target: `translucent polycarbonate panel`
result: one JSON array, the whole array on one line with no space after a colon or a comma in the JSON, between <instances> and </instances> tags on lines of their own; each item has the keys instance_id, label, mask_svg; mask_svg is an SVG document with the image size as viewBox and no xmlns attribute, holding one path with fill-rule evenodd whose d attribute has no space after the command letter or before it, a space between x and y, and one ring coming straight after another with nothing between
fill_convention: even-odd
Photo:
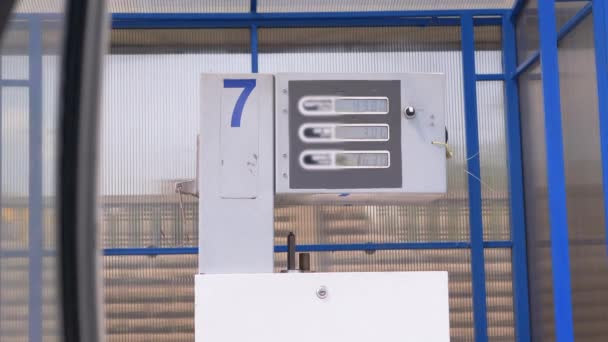
<instances>
[{"instance_id":1,"label":"translucent polycarbonate panel","mask_svg":"<svg viewBox=\"0 0 608 342\"><path fill-rule=\"evenodd\" d=\"M29 260L26 254L11 254L1 255L2 273L0 277L0 335L2 341L28 341L29 335L29 327L28 323L29 313ZM59 321L57 301L58 293L57 283L58 279L57 275L58 269L56 265L57 260L56 255L44 257L43 261L41 290L42 300L41 304L42 320L41 329L43 341L59 341Z\"/></svg>"},{"instance_id":2,"label":"translucent polycarbonate panel","mask_svg":"<svg viewBox=\"0 0 608 342\"><path fill-rule=\"evenodd\" d=\"M168 1L160 0L106 0L107 8L112 13L211 13L234 12L248 12L250 8L250 0L172 0ZM62 8L66 0L21 0L17 7L17 12L26 13L34 13L57 12Z\"/></svg>"},{"instance_id":3,"label":"translucent polycarbonate panel","mask_svg":"<svg viewBox=\"0 0 608 342\"><path fill-rule=\"evenodd\" d=\"M175 182L196 178L197 142L200 119L200 77L203 72L250 72L249 30L119 30L112 34L112 53L106 57L100 141L100 193L102 240L105 247L196 246L198 239L197 201L188 195L181 198L175 191Z\"/></svg>"},{"instance_id":4,"label":"translucent polycarbonate panel","mask_svg":"<svg viewBox=\"0 0 608 342\"><path fill-rule=\"evenodd\" d=\"M27 88L3 87L0 92L1 100L1 139L0 154L2 167L0 172L1 182L2 229L0 231L0 249L5 250L28 250L28 221L29 167L30 163L29 156L29 97Z\"/></svg>"},{"instance_id":5,"label":"translucent polycarbonate panel","mask_svg":"<svg viewBox=\"0 0 608 342\"><path fill-rule=\"evenodd\" d=\"M567 199L572 281L574 328L576 339L588 341L608 341L608 327L605 322L608 317L608 251L606 243L605 201L602 177L602 155L599 132L599 118L593 20L591 14L559 43L559 69L560 75Z\"/></svg>"},{"instance_id":6,"label":"translucent polycarbonate panel","mask_svg":"<svg viewBox=\"0 0 608 342\"><path fill-rule=\"evenodd\" d=\"M29 65L29 57L26 55L3 55L1 60L2 80L27 80L29 71L28 69Z\"/></svg>"},{"instance_id":7,"label":"translucent polycarbonate panel","mask_svg":"<svg viewBox=\"0 0 608 342\"><path fill-rule=\"evenodd\" d=\"M8 26L2 36L0 51L1 80L23 80L28 84L14 82L9 86L0 85L0 194L0 341L58 341L60 330L58 298L57 253L55 249L55 223L56 207L55 198L57 154L55 141L58 137L56 108L59 91L59 80L56 76L46 77L48 71L59 73L59 58L50 59L42 54L57 53L61 50L61 39L46 39L53 35L61 37L61 13L57 13L57 19L51 27L47 24L37 25L36 18L10 18ZM64 8L56 6L55 11L61 12ZM24 1L17 1L17 6L23 5Z\"/></svg>"},{"instance_id":8,"label":"translucent polycarbonate panel","mask_svg":"<svg viewBox=\"0 0 608 342\"><path fill-rule=\"evenodd\" d=\"M484 252L485 260L486 290L487 296L486 301L487 307L488 333L489 341L515 341L513 284L512 283L513 279L511 257L511 249L486 249Z\"/></svg>"},{"instance_id":9,"label":"translucent polycarbonate panel","mask_svg":"<svg viewBox=\"0 0 608 342\"><path fill-rule=\"evenodd\" d=\"M316 272L379 272L402 271L448 271L449 283L451 341L473 341L473 317L470 258L470 252L466 250L396 250L394 251L380 251L370 252L360 251L326 252L311 253L311 269ZM286 270L286 253L276 253L275 258L275 271Z\"/></svg>"},{"instance_id":10,"label":"translucent polycarbonate panel","mask_svg":"<svg viewBox=\"0 0 608 342\"><path fill-rule=\"evenodd\" d=\"M380 11L413 10L435 10L458 9L508 9L513 6L514 0L378 0L374 1L364 0L287 0L258 0L258 11L263 12L327 12L350 11Z\"/></svg>"},{"instance_id":11,"label":"translucent polycarbonate panel","mask_svg":"<svg viewBox=\"0 0 608 342\"><path fill-rule=\"evenodd\" d=\"M214 55L232 54L229 58L237 58L249 53L249 30L237 29L225 29L203 30L199 29L191 30L147 29L130 29L126 30L114 28L111 32L111 54L123 54L132 55L136 54L147 55L171 55L176 54L181 56L186 55L203 55L210 54L210 60L206 61L209 72L223 72L222 70L232 72L227 62L219 63L213 59ZM235 68L245 70L249 65L239 65Z\"/></svg>"},{"instance_id":12,"label":"translucent polycarbonate panel","mask_svg":"<svg viewBox=\"0 0 608 342\"><path fill-rule=\"evenodd\" d=\"M43 273L42 277L43 281L42 292L42 309L43 325L42 323L43 341L46 342L61 341L60 337L61 335L60 327L61 323L60 318L60 308L57 300L60 296L58 284L59 280L58 255L54 252L49 256L45 256L43 260Z\"/></svg>"},{"instance_id":13,"label":"translucent polycarbonate panel","mask_svg":"<svg viewBox=\"0 0 608 342\"><path fill-rule=\"evenodd\" d=\"M194 275L197 271L197 255L166 255L164 256L104 256L104 280L106 337L109 342L143 342L148 341L163 342L194 341Z\"/></svg>"},{"instance_id":14,"label":"translucent polycarbonate panel","mask_svg":"<svg viewBox=\"0 0 608 342\"><path fill-rule=\"evenodd\" d=\"M46 250L54 251L57 244L56 226L57 228L57 191L56 187L58 154L57 155L58 111L59 107L58 102L59 66L61 62L60 56L56 55L45 55L42 59L42 109L43 113L42 118L42 167L43 171L42 175L43 211L42 215L43 229L43 245Z\"/></svg>"},{"instance_id":15,"label":"translucent polycarbonate panel","mask_svg":"<svg viewBox=\"0 0 608 342\"><path fill-rule=\"evenodd\" d=\"M5 254L0 257L0 336L3 342L5 341L16 342L27 341L28 337L28 289L29 285L28 268L28 257L11 257Z\"/></svg>"},{"instance_id":16,"label":"translucent polycarbonate panel","mask_svg":"<svg viewBox=\"0 0 608 342\"><path fill-rule=\"evenodd\" d=\"M553 316L553 292L550 241L550 230L548 212L547 172L543 97L540 67L538 63L519 77L519 89L524 177L528 264L530 310L533 341L553 341L555 334Z\"/></svg>"},{"instance_id":17,"label":"translucent polycarbonate panel","mask_svg":"<svg viewBox=\"0 0 608 342\"><path fill-rule=\"evenodd\" d=\"M500 26L474 26L475 44L475 52L476 74L500 74L503 72L502 59L502 30Z\"/></svg>"},{"instance_id":18,"label":"translucent polycarbonate panel","mask_svg":"<svg viewBox=\"0 0 608 342\"><path fill-rule=\"evenodd\" d=\"M465 159L466 161L460 37L460 30L456 27L436 27L422 28L404 27L400 28L318 28L296 29L260 29L259 34L259 53L260 72L318 72L347 73L434 72L445 73L447 84L446 120L450 146L454 151L454 158L447 161L448 193L444 198L431 202L389 206L296 206L284 207L277 210L276 225L277 237L294 230L302 243L356 242L381 241L385 242L408 241L465 241L469 239L468 210Z\"/></svg>"},{"instance_id":19,"label":"translucent polycarbonate panel","mask_svg":"<svg viewBox=\"0 0 608 342\"><path fill-rule=\"evenodd\" d=\"M592 1L588 0L578 0L580 1L573 0L568 1L557 1L555 5L556 19L556 28L558 31L563 28L566 23L570 20L584 7Z\"/></svg>"},{"instance_id":20,"label":"translucent polycarbonate panel","mask_svg":"<svg viewBox=\"0 0 608 342\"><path fill-rule=\"evenodd\" d=\"M285 238L289 232L296 232L298 243L307 244L345 244L349 243L386 242L454 241L460 241L468 239L467 231L462 230L454 232L450 230L461 225L465 226L468 222L468 203L463 200L441 200L436 203L415 205L341 206L337 205L295 206L279 207L275 209L275 242L282 245L286 243Z\"/></svg>"},{"instance_id":21,"label":"translucent polycarbonate panel","mask_svg":"<svg viewBox=\"0 0 608 342\"><path fill-rule=\"evenodd\" d=\"M481 184L482 196L482 216L484 231L484 239L489 240L510 240L510 212L508 178L505 115L504 86L502 81L486 81L477 83L478 121L478 131L480 151L478 157L471 151L468 158L480 157L481 175L474 175Z\"/></svg>"},{"instance_id":22,"label":"translucent polycarbonate panel","mask_svg":"<svg viewBox=\"0 0 608 342\"><path fill-rule=\"evenodd\" d=\"M212 13L235 12L248 12L250 8L250 0L173 0L169 1L147 0L107 0L109 11L113 13Z\"/></svg>"},{"instance_id":23,"label":"translucent polycarbonate panel","mask_svg":"<svg viewBox=\"0 0 608 342\"><path fill-rule=\"evenodd\" d=\"M516 37L517 43L518 63L520 64L537 52L539 48L538 12L538 0L528 0L519 15L516 22Z\"/></svg>"}]
</instances>

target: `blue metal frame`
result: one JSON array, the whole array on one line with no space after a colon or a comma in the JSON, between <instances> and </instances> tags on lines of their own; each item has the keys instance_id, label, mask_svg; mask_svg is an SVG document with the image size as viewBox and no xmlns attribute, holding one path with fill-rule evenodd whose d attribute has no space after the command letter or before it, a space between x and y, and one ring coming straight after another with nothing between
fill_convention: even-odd
<instances>
[{"instance_id":1,"label":"blue metal frame","mask_svg":"<svg viewBox=\"0 0 608 342\"><path fill-rule=\"evenodd\" d=\"M557 35L557 39L558 43L563 39L589 15L591 14L592 10L592 3L589 3L586 5L561 27ZM514 77L518 76L522 73L526 71L536 63L537 63L540 58L540 51L536 51L529 57L518 67Z\"/></svg>"},{"instance_id":2,"label":"blue metal frame","mask_svg":"<svg viewBox=\"0 0 608 342\"><path fill-rule=\"evenodd\" d=\"M42 61L43 48L42 35L42 22L38 19L29 20L29 77L30 81L29 94L29 210L28 215L29 227L28 238L29 260L28 264L29 272L29 290L28 307L29 341L35 342L42 341L42 280L43 258L43 240L42 219L43 215L42 190L42 174L43 170L42 159Z\"/></svg>"},{"instance_id":3,"label":"blue metal frame","mask_svg":"<svg viewBox=\"0 0 608 342\"><path fill-rule=\"evenodd\" d=\"M530 328L530 315L528 285L527 250L526 239L525 204L523 177L523 164L521 140L518 85L515 79L510 76L516 72L517 60L517 52L515 28L514 22L508 17L503 17L502 35L503 45L503 70L507 76L505 82L506 115L507 145L510 199L510 208L511 236L513 242L512 257L514 296L514 311L516 340L520 342L527 342L531 341Z\"/></svg>"},{"instance_id":4,"label":"blue metal frame","mask_svg":"<svg viewBox=\"0 0 608 342\"><path fill-rule=\"evenodd\" d=\"M475 25L479 26L488 25L500 25L502 16L508 14L509 10L457 10L427 11L422 10L418 11L387 11L365 12L316 12L294 13L208 13L118 13L112 15L112 29L183 28L248 28L252 25L263 27L347 27L370 26L459 26L460 22L458 18L463 15L484 16L475 20Z\"/></svg>"},{"instance_id":5,"label":"blue metal frame","mask_svg":"<svg viewBox=\"0 0 608 342\"><path fill-rule=\"evenodd\" d=\"M415 242L413 243L374 243L352 244L328 244L298 245L295 251L302 252L329 252L352 251L361 251L370 252L388 250L417 250L440 249L469 249L472 245L468 242ZM157 247L153 248L112 248L104 249L103 254L107 256L134 255L168 255L191 254L198 254L198 247ZM509 241L487 241L483 243L485 248L511 248L513 244ZM274 246L274 253L287 253L287 246L283 245ZM13 251L14 256L20 256L19 251Z\"/></svg>"},{"instance_id":6,"label":"blue metal frame","mask_svg":"<svg viewBox=\"0 0 608 342\"><path fill-rule=\"evenodd\" d=\"M329 252L352 251L361 251L368 252L393 250L418 250L441 249L470 249L471 245L469 241L455 242L422 242L400 243L374 243L352 244L312 244L298 245L295 251L302 252ZM198 247L120 247L116 248L107 248L103 250L103 255L108 256L125 256L129 255L134 256L153 256L191 254L198 254ZM489 249L511 249L513 245L511 241L484 241L484 248ZM0 250L0 257L5 258L13 258L28 257L28 250ZM283 245L278 245L274 247L274 253L287 253L287 246ZM46 250L42 252L44 256L54 256L55 252L50 250Z\"/></svg>"},{"instance_id":7,"label":"blue metal frame","mask_svg":"<svg viewBox=\"0 0 608 342\"><path fill-rule=\"evenodd\" d=\"M555 7L555 0L543 0L538 2L540 41L540 52L545 118L545 131L547 166L548 194L551 245L551 249L556 341L561 342L574 341L569 245L565 168L563 152L562 119L560 93L560 84L558 62L558 36L556 28Z\"/></svg>"},{"instance_id":8,"label":"blue metal frame","mask_svg":"<svg viewBox=\"0 0 608 342\"><path fill-rule=\"evenodd\" d=\"M2 126L3 118L3 97L2 99L3 92L3 88L0 83L0 261L4 252L2 245L4 228L3 227L1 213L3 209L2 199L3 197L2 179L3 174L2 172L3 156L2 151L3 133L3 124ZM0 80L2 80L2 64L1 53L0 56ZM0 262L0 284L2 284L2 265ZM2 300L2 295L0 292L0 303Z\"/></svg>"},{"instance_id":9,"label":"blue metal frame","mask_svg":"<svg viewBox=\"0 0 608 342\"><path fill-rule=\"evenodd\" d=\"M506 77L505 74L477 74L476 77L476 81L504 81Z\"/></svg>"},{"instance_id":10,"label":"blue metal frame","mask_svg":"<svg viewBox=\"0 0 608 342\"><path fill-rule=\"evenodd\" d=\"M597 85L598 87L598 101L600 132L600 141L602 157L603 185L604 189L605 220L606 228L606 246L608 251L608 5L605 0L593 0L594 26L594 34L596 58Z\"/></svg>"},{"instance_id":11,"label":"blue metal frame","mask_svg":"<svg viewBox=\"0 0 608 342\"><path fill-rule=\"evenodd\" d=\"M0 86L3 87L28 87L30 83L29 84L29 80L0 80Z\"/></svg>"},{"instance_id":12,"label":"blue metal frame","mask_svg":"<svg viewBox=\"0 0 608 342\"><path fill-rule=\"evenodd\" d=\"M467 161L467 166L470 173L468 179L470 232L471 248L472 272L475 336L476 341L483 342L488 341L487 326L487 313L483 235L482 205L481 184L474 175L481 176L480 167L478 131L477 91L476 84L474 33L473 16L467 15L461 18L461 35L464 88L465 118Z\"/></svg>"},{"instance_id":13,"label":"blue metal frame","mask_svg":"<svg viewBox=\"0 0 608 342\"><path fill-rule=\"evenodd\" d=\"M258 73L258 29L257 25L253 24L250 28L250 41L251 63L251 69L252 73ZM253 8L253 3L252 6Z\"/></svg>"},{"instance_id":14,"label":"blue metal frame","mask_svg":"<svg viewBox=\"0 0 608 342\"><path fill-rule=\"evenodd\" d=\"M503 74L476 74L475 65L474 26L493 25L503 25L505 18L511 18L511 10L463 10L317 13L257 13L257 2L253 0L251 4L251 13L221 14L180 13L172 14L113 14L112 19L114 29L174 28L248 28L250 32L251 56L251 72L258 72L258 28L263 27L349 27L372 26L462 26L462 43L466 120L467 155L473 155L479 150L477 112L476 81L504 81L506 85L508 112L509 158L509 172L511 179L511 198L513 241L483 241L481 185L474 177L469 177L470 230L471 242L437 242L324 245L298 245L298 251L317 252L434 249L471 249L475 336L477 341L488 341L484 248L505 248L513 250L514 289L518 341L529 341L529 327L527 305L527 271L525 261L525 224L523 216L523 195L521 189L521 153L518 149L519 139L518 116L514 122L510 119L517 110L516 86L512 79L515 55L505 50L505 59L510 58ZM181 247L177 248L113 248L104 250L105 256L134 255L173 255L198 253L198 247ZM35 73L30 72L30 80L1 80L0 85L4 86L14 84L30 87L30 95L42 91L34 88L41 85L41 79L36 78ZM41 21L58 19L54 14L27 15L16 15L22 19ZM468 168L472 174L480 175L480 162L478 156L468 161ZM507 43L514 45L514 31L503 34ZM20 251L4 251L1 256L20 255ZM31 107L35 110L41 105L41 96L30 96L40 102ZM42 50L30 49L30 55L42 56ZM286 252L286 246L275 246L275 253ZM32 58L30 63L41 63L41 58ZM51 253L40 249L40 256ZM493 17L479 17L475 16L497 16Z\"/></svg>"}]
</instances>

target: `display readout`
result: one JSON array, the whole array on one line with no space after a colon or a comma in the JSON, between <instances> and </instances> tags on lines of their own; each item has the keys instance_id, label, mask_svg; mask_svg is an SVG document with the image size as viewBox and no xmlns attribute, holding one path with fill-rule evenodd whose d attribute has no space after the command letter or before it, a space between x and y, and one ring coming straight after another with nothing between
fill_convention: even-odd
<instances>
[{"instance_id":1,"label":"display readout","mask_svg":"<svg viewBox=\"0 0 608 342\"><path fill-rule=\"evenodd\" d=\"M339 140L389 140L389 127L386 125L336 125L335 130L335 138Z\"/></svg>"},{"instance_id":2,"label":"display readout","mask_svg":"<svg viewBox=\"0 0 608 342\"><path fill-rule=\"evenodd\" d=\"M389 111L389 99L386 97L356 97L334 96L305 96L300 99L298 103L298 108L303 115L342 115L365 114L387 114Z\"/></svg>"},{"instance_id":3,"label":"display readout","mask_svg":"<svg viewBox=\"0 0 608 342\"><path fill-rule=\"evenodd\" d=\"M335 111L338 113L384 113L388 112L388 99L384 98L338 98L335 102Z\"/></svg>"},{"instance_id":4,"label":"display readout","mask_svg":"<svg viewBox=\"0 0 608 342\"><path fill-rule=\"evenodd\" d=\"M354 153L351 152L347 153L337 153L335 156L335 165L338 167L361 168L382 168L389 167L389 154L385 152L371 153Z\"/></svg>"}]
</instances>

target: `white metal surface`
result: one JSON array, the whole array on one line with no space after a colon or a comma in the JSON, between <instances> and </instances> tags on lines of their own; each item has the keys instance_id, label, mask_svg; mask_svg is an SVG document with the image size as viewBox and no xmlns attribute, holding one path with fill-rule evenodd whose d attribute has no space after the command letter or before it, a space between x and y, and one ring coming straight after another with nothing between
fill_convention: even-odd
<instances>
[{"instance_id":1,"label":"white metal surface","mask_svg":"<svg viewBox=\"0 0 608 342\"><path fill-rule=\"evenodd\" d=\"M448 342L449 338L448 272L403 272L379 273L316 273L201 275L195 275L195 333L197 342L235 342L239 341L266 342L331 342L335 341L364 342L376 341L387 342L408 341L423 342ZM322 286L327 290L326 298L319 296L317 292Z\"/></svg>"},{"instance_id":2,"label":"white metal surface","mask_svg":"<svg viewBox=\"0 0 608 342\"><path fill-rule=\"evenodd\" d=\"M302 202L307 203L327 200L331 201L356 202L360 201L371 202L386 202L433 199L444 195L447 189L445 147L436 143L445 142L446 95L446 82L444 74L426 73L390 73L324 74L297 73L293 74L276 74L276 93L276 155L284 158L277 158L276 169L276 183L277 200L282 203ZM401 115L402 188L379 188L367 189L359 188L337 189L295 189L290 187L290 158L298 158L298 156L289 156L291 139L298 139L298 136L289 136L289 94L284 90L289 88L289 82L296 80L401 80L401 109L410 106L416 108L416 116L412 119L408 119ZM370 194L385 193L380 197L370 196Z\"/></svg>"},{"instance_id":3,"label":"white metal surface","mask_svg":"<svg viewBox=\"0 0 608 342\"><path fill-rule=\"evenodd\" d=\"M254 74L204 74L201 83L201 119L199 229L199 272L204 273L243 273L272 272L273 268L274 200L273 177L273 76ZM249 82L255 81L255 86L242 103L242 111L239 124L233 124L236 104L246 91L245 87L226 86L225 80L235 80Z\"/></svg>"},{"instance_id":4,"label":"white metal surface","mask_svg":"<svg viewBox=\"0 0 608 342\"><path fill-rule=\"evenodd\" d=\"M222 198L253 198L257 197L259 170L258 156L259 152L259 120L260 110L269 110L265 108L258 108L258 96L248 96L242 109L239 127L233 127L232 121L236 107L244 90L240 88L223 88L221 94L220 114L221 118L220 127L220 169L219 173L220 191ZM264 94L261 96L267 96L272 94Z\"/></svg>"}]
</instances>

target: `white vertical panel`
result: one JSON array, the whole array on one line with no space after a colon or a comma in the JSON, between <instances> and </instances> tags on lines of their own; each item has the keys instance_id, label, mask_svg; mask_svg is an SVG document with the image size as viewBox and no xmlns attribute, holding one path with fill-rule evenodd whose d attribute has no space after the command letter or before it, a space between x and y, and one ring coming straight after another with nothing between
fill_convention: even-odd
<instances>
[{"instance_id":1,"label":"white vertical panel","mask_svg":"<svg viewBox=\"0 0 608 342\"><path fill-rule=\"evenodd\" d=\"M259 163L260 119L259 121L260 110L272 112L272 108L259 108L258 103L263 102L258 100L259 96L273 98L272 93L260 94L261 90L255 90L257 84L256 79L248 77L241 79L229 76L223 79L218 77L216 87L220 89L220 158L219 173L220 197L225 198L256 198L258 191ZM228 88L226 82L235 81L239 83L236 88ZM213 101L213 99L205 98L203 93L203 102ZM207 136L203 135L203 144Z\"/></svg>"},{"instance_id":2,"label":"white vertical panel","mask_svg":"<svg viewBox=\"0 0 608 342\"><path fill-rule=\"evenodd\" d=\"M257 74L202 74L200 91L201 97L200 127L201 138L199 182L199 271L206 274L247 273L271 273L273 268L274 204L274 119L273 76ZM240 125L231 125L233 110L241 89L225 89L227 79L241 79L255 80L255 88L245 103ZM257 146L257 151L252 152L252 147L246 144ZM230 110L223 110L227 104ZM250 163L255 163L255 170ZM252 98L252 103L247 103Z\"/></svg>"}]
</instances>

